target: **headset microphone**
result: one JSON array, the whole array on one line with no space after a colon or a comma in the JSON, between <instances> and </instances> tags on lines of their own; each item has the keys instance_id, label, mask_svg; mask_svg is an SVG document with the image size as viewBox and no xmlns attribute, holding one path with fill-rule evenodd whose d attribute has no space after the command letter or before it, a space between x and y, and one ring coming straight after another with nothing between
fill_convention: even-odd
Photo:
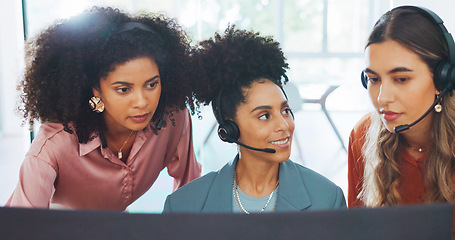
<instances>
[{"instance_id":1,"label":"headset microphone","mask_svg":"<svg viewBox=\"0 0 455 240\"><path fill-rule=\"evenodd\" d=\"M394 128L395 133L400 133L408 129L419 122L425 117L432 111L436 104L440 102L440 100L448 90L449 89L450 89L452 84L450 83L449 82L448 86L443 89L439 95L435 100L428 110L418 119L412 123L410 124L400 125Z\"/></svg>"},{"instance_id":2,"label":"headset microphone","mask_svg":"<svg viewBox=\"0 0 455 240\"><path fill-rule=\"evenodd\" d=\"M224 141L231 142L233 142L239 145L252 150L265 152L268 153L275 153L276 151L276 150L269 148L257 148L249 146L234 139L228 136L223 128L219 128L218 130L218 134L220 138Z\"/></svg>"},{"instance_id":3,"label":"headset microphone","mask_svg":"<svg viewBox=\"0 0 455 240\"><path fill-rule=\"evenodd\" d=\"M164 117L167 105L167 93L164 98L164 103L162 108L162 112L161 113L160 118L157 123L156 125L156 129L159 130L161 130L164 120Z\"/></svg>"}]
</instances>

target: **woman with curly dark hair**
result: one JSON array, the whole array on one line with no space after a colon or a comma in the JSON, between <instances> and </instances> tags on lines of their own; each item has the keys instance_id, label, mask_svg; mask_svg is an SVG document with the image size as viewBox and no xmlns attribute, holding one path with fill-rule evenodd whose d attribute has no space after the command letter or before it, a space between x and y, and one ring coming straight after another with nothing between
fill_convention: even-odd
<instances>
[{"instance_id":1,"label":"woman with curly dark hair","mask_svg":"<svg viewBox=\"0 0 455 240\"><path fill-rule=\"evenodd\" d=\"M298 211L319 209L342 208L346 206L342 190L326 178L308 169L289 160L294 126L294 118L282 86L287 80L285 73L288 66L278 43L269 37L262 37L252 31L237 30L233 27L227 29L224 36L216 34L214 38L201 42L199 47L193 54L194 69L198 70L193 85L197 103L207 105L211 102L214 114L219 124L218 134L223 141L237 143L239 152L233 161L227 164L220 171L210 173L177 190L166 199L164 212L210 212L257 213L279 211Z\"/></svg>"},{"instance_id":2,"label":"woman with curly dark hair","mask_svg":"<svg viewBox=\"0 0 455 240\"><path fill-rule=\"evenodd\" d=\"M169 174L175 178L174 189L180 187L199 176L201 170L193 152L191 120L186 105L192 97L187 76L189 57L189 41L177 23L162 16L145 15L130 16L116 9L93 7L76 16L61 21L50 27L28 44L28 62L25 77L21 83L23 105L20 109L26 121L40 120L42 125L28 152L22 165L18 185L5 206L48 208L55 204L74 209L102 209L123 210L150 188L163 168L167 167Z\"/></svg>"}]
</instances>

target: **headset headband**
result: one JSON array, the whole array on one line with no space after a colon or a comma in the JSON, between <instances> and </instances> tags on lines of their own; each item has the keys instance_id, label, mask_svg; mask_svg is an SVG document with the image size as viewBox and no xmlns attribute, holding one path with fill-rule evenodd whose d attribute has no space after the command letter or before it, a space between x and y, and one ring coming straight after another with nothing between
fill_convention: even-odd
<instances>
[{"instance_id":1,"label":"headset headband","mask_svg":"<svg viewBox=\"0 0 455 240\"><path fill-rule=\"evenodd\" d=\"M443 34L448 48L449 54L448 62L452 65L455 65L455 45L454 40L452 36L444 25L444 21L434 12L428 9L423 7L411 6L402 6L394 8L397 9L413 9L421 13L437 25L441 30Z\"/></svg>"},{"instance_id":2,"label":"headset headband","mask_svg":"<svg viewBox=\"0 0 455 240\"><path fill-rule=\"evenodd\" d=\"M221 113L221 99L222 95L223 87L221 87L218 95L216 99L216 102L214 108L215 108L215 112L217 120L220 125L224 123L224 120ZM212 103L213 105L213 102Z\"/></svg>"}]
</instances>

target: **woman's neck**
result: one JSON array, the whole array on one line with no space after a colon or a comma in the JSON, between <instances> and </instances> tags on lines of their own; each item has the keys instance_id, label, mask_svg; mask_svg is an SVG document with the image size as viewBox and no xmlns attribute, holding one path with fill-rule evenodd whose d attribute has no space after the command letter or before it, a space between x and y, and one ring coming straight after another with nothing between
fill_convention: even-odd
<instances>
[{"instance_id":1,"label":"woman's neck","mask_svg":"<svg viewBox=\"0 0 455 240\"><path fill-rule=\"evenodd\" d=\"M236 168L238 185L242 190L246 194L253 197L263 197L269 195L276 187L278 182L279 170L279 163L273 162L260 161L246 158L240 156Z\"/></svg>"},{"instance_id":2,"label":"woman's neck","mask_svg":"<svg viewBox=\"0 0 455 240\"><path fill-rule=\"evenodd\" d=\"M418 159L428 153L431 147L431 134L432 136L431 129L431 117L425 122L421 122L426 124L417 125L402 134L403 139L404 143L403 147L407 149L409 153L414 159Z\"/></svg>"},{"instance_id":3,"label":"woman's neck","mask_svg":"<svg viewBox=\"0 0 455 240\"><path fill-rule=\"evenodd\" d=\"M109 148L113 153L117 155L118 158L122 161L126 163L126 159L127 160L136 136L137 132L132 130L127 130L129 131L122 131L116 132L110 131L106 132L105 137Z\"/></svg>"},{"instance_id":4,"label":"woman's neck","mask_svg":"<svg viewBox=\"0 0 455 240\"><path fill-rule=\"evenodd\" d=\"M430 127L425 128L421 128L421 127L417 125L415 129L410 129L402 134L403 138L408 145L415 148L425 148L430 146L431 140L431 135L432 135Z\"/></svg>"}]
</instances>

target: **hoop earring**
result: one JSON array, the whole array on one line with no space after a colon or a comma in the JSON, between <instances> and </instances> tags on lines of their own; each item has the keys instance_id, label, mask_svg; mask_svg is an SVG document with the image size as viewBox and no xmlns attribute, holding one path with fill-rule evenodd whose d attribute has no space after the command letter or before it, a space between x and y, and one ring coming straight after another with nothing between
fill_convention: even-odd
<instances>
[{"instance_id":1,"label":"hoop earring","mask_svg":"<svg viewBox=\"0 0 455 240\"><path fill-rule=\"evenodd\" d=\"M442 105L439 103L443 100L440 101L436 104L434 108L435 110L435 112L440 113L442 110ZM435 96L438 97L439 97L439 95Z\"/></svg>"},{"instance_id":2,"label":"hoop earring","mask_svg":"<svg viewBox=\"0 0 455 240\"><path fill-rule=\"evenodd\" d=\"M104 104L101 98L93 96L89 101L89 105L92 111L99 113L103 112L104 110Z\"/></svg>"}]
</instances>

